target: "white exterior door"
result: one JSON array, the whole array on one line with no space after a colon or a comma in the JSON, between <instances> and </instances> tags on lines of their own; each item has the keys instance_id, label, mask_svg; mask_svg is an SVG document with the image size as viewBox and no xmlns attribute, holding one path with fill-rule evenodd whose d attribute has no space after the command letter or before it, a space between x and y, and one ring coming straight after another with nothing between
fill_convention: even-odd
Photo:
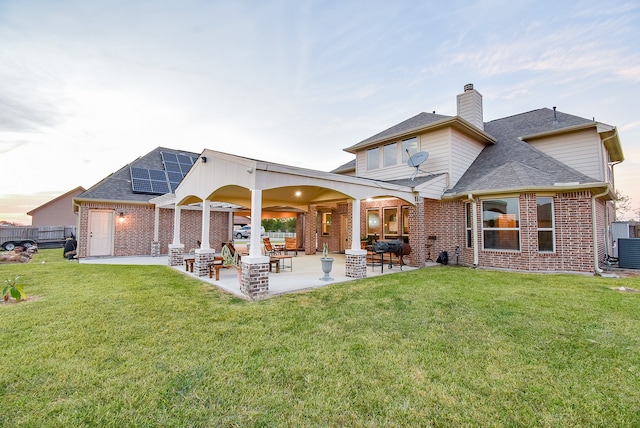
<instances>
[{"instance_id":1,"label":"white exterior door","mask_svg":"<svg viewBox=\"0 0 640 428\"><path fill-rule=\"evenodd\" d=\"M113 211L99 211L93 210L89 212L89 217L88 256L108 256L112 255L114 227L114 215Z\"/></svg>"}]
</instances>

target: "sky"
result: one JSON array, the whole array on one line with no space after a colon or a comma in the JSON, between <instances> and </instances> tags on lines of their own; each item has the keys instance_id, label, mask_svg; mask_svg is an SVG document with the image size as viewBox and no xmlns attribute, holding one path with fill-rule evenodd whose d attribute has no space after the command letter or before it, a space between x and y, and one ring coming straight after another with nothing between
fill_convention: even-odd
<instances>
[{"instance_id":1,"label":"sky","mask_svg":"<svg viewBox=\"0 0 640 428\"><path fill-rule=\"evenodd\" d=\"M79 186L88 188L158 146L199 153L206 148L256 159L328 171L353 159L343 149L423 111L455 116L457 96L469 82L482 94L485 122L544 107L617 126L626 161L615 166L616 188L631 199L633 212L640 208L640 0L628 1L455 1L276 1L203 1L0 0L0 201L0 220L31 224L27 212Z\"/></svg>"}]
</instances>

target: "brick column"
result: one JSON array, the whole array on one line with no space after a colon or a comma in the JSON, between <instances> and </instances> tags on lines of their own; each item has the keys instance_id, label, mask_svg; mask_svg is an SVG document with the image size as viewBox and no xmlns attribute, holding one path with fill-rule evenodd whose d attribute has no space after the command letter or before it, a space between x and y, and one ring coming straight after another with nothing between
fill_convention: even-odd
<instances>
[{"instance_id":1,"label":"brick column","mask_svg":"<svg viewBox=\"0 0 640 428\"><path fill-rule=\"evenodd\" d=\"M170 266L181 266L184 262L183 256L184 252L184 244L169 244L169 259L168 261Z\"/></svg>"},{"instance_id":2,"label":"brick column","mask_svg":"<svg viewBox=\"0 0 640 428\"><path fill-rule=\"evenodd\" d=\"M154 257L159 257L160 255L160 244L158 241L154 241L151 245L151 256Z\"/></svg>"},{"instance_id":3,"label":"brick column","mask_svg":"<svg viewBox=\"0 0 640 428\"><path fill-rule=\"evenodd\" d=\"M416 205L409 208L409 233L410 239L409 244L411 248L411 252L409 260L409 265L415 267L424 267L426 263L426 240L424 222L425 224L425 202L424 198L420 198L419 202Z\"/></svg>"},{"instance_id":4,"label":"brick column","mask_svg":"<svg viewBox=\"0 0 640 428\"><path fill-rule=\"evenodd\" d=\"M366 278L366 260L367 250L355 250L351 249L345 251L346 257L346 276L352 278Z\"/></svg>"},{"instance_id":5,"label":"brick column","mask_svg":"<svg viewBox=\"0 0 640 428\"><path fill-rule=\"evenodd\" d=\"M197 276L204 276L208 275L209 271L209 265L213 262L214 258L215 250L213 249L195 249L194 274Z\"/></svg>"},{"instance_id":6,"label":"brick column","mask_svg":"<svg viewBox=\"0 0 640 428\"><path fill-rule=\"evenodd\" d=\"M240 287L241 293L246 296L252 301L265 299L267 297L269 289L269 264L268 261L265 263L248 263L242 262L242 277Z\"/></svg>"},{"instance_id":7,"label":"brick column","mask_svg":"<svg viewBox=\"0 0 640 428\"><path fill-rule=\"evenodd\" d=\"M307 213L305 213L305 231L304 229L305 237L305 254L309 255L316 254L316 248L317 206L315 205L310 205Z\"/></svg>"}]
</instances>

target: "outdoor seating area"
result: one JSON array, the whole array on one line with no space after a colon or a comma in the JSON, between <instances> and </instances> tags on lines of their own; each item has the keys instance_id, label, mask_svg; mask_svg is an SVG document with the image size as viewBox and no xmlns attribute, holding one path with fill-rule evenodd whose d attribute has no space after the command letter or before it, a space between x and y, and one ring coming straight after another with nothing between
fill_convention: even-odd
<instances>
[{"instance_id":1,"label":"outdoor seating area","mask_svg":"<svg viewBox=\"0 0 640 428\"><path fill-rule=\"evenodd\" d=\"M292 272L292 257L285 254L280 254L271 256L270 257L269 268L271 273L273 267L275 269L275 273L280 273L280 271L289 268ZM287 259L289 262L288 266L286 263Z\"/></svg>"}]
</instances>

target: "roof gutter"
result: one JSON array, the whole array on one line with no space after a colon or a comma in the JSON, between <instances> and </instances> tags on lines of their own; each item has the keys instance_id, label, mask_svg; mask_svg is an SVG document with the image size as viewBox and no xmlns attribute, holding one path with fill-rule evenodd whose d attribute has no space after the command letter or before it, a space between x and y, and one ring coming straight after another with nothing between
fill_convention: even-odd
<instances>
[{"instance_id":1,"label":"roof gutter","mask_svg":"<svg viewBox=\"0 0 640 428\"><path fill-rule=\"evenodd\" d=\"M609 193L610 189L608 183L600 182L594 183L585 183L581 184L577 183L557 183L553 185L535 187L527 186L497 189L475 190L473 193L475 197L487 195L509 194L518 193L543 192L562 192L571 191L592 190L597 191L604 188L606 190L605 194ZM469 193L457 192L459 193L446 193L442 195L442 200L450 200L468 197Z\"/></svg>"},{"instance_id":2,"label":"roof gutter","mask_svg":"<svg viewBox=\"0 0 640 428\"><path fill-rule=\"evenodd\" d=\"M603 271L599 268L598 257L598 240L596 214L596 199L606 195L609 193L609 187L607 186L606 190L601 193L593 195L591 199L592 219L592 228L593 250L594 270L597 275L601 275ZM605 203L605 228L608 224L608 214L606 208L606 200Z\"/></svg>"}]
</instances>

